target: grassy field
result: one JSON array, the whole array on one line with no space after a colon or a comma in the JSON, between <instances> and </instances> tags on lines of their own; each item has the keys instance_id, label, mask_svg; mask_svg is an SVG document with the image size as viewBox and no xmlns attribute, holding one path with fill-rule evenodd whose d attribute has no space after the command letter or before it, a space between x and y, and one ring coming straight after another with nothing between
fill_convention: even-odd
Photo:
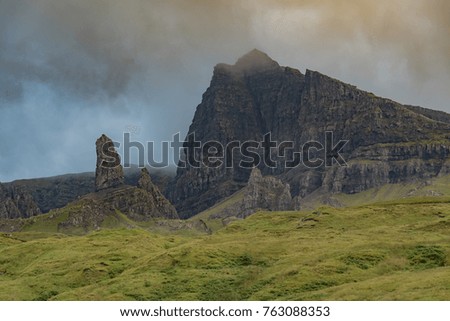
<instances>
[{"instance_id":1,"label":"grassy field","mask_svg":"<svg viewBox=\"0 0 450 321\"><path fill-rule=\"evenodd\" d=\"M0 300L450 300L450 198L423 197L393 202L337 209L324 206L314 211L286 212L259 212L244 220L235 221L209 235L182 231L169 233L142 226L130 228L103 228L85 235L71 236L56 233L52 228L37 225L22 232L0 235Z\"/></svg>"}]
</instances>

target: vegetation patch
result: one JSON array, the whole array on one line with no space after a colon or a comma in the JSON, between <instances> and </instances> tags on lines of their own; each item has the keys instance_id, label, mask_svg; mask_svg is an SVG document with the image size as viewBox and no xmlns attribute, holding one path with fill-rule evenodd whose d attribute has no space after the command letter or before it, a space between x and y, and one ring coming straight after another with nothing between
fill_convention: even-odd
<instances>
[{"instance_id":1,"label":"vegetation patch","mask_svg":"<svg viewBox=\"0 0 450 321\"><path fill-rule=\"evenodd\" d=\"M247 253L244 254L239 256L238 256L235 262L236 262L236 265L241 266L248 266L253 264L253 259L251 255Z\"/></svg>"},{"instance_id":2,"label":"vegetation patch","mask_svg":"<svg viewBox=\"0 0 450 321\"><path fill-rule=\"evenodd\" d=\"M429 269L431 268L442 267L446 265L446 254L441 246L432 246L418 245L411 250L408 257L411 266L417 269Z\"/></svg>"},{"instance_id":3,"label":"vegetation patch","mask_svg":"<svg viewBox=\"0 0 450 321\"><path fill-rule=\"evenodd\" d=\"M342 258L342 260L345 264L349 265L353 265L361 269L366 270L375 266L379 263L384 259L384 255L379 254L365 253L355 253L346 256Z\"/></svg>"},{"instance_id":4,"label":"vegetation patch","mask_svg":"<svg viewBox=\"0 0 450 321\"><path fill-rule=\"evenodd\" d=\"M59 294L57 291L52 290L50 291L44 291L39 294L34 300L35 301L46 301Z\"/></svg>"},{"instance_id":5,"label":"vegetation patch","mask_svg":"<svg viewBox=\"0 0 450 321\"><path fill-rule=\"evenodd\" d=\"M338 284L336 281L330 280L317 280L303 285L301 288L302 291L314 291L319 290L337 285Z\"/></svg>"}]
</instances>

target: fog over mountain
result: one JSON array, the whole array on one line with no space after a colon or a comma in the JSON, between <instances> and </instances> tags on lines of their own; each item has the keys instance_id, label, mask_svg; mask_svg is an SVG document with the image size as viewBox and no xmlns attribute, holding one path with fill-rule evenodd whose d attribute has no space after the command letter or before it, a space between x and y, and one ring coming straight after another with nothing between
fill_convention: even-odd
<instances>
[{"instance_id":1,"label":"fog over mountain","mask_svg":"<svg viewBox=\"0 0 450 321\"><path fill-rule=\"evenodd\" d=\"M303 72L306 68L316 70L382 96L401 102L450 112L450 37L450 1L417 0L409 1L335 1L276 1L270 0L230 1L78 0L0 0L0 181L95 170L94 140L103 132L119 142L123 132L131 132L131 138L142 142L168 140L178 131L184 137L203 92L208 86L214 65L219 62L234 63L236 59L253 48L262 49L281 64L298 68Z\"/></svg>"}]
</instances>

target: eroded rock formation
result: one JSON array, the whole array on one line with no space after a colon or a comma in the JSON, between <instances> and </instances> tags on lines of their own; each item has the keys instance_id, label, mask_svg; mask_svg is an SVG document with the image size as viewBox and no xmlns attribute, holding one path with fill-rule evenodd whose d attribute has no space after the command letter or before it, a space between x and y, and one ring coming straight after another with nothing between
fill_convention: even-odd
<instances>
[{"instance_id":1,"label":"eroded rock formation","mask_svg":"<svg viewBox=\"0 0 450 321\"><path fill-rule=\"evenodd\" d=\"M96 168L95 185L96 191L98 191L109 188L116 187L120 186L124 184L124 177L123 168L120 162L120 157L116 150L112 141L110 138L103 134L96 142L96 149L97 159Z\"/></svg>"},{"instance_id":2,"label":"eroded rock formation","mask_svg":"<svg viewBox=\"0 0 450 321\"><path fill-rule=\"evenodd\" d=\"M291 196L289 184L285 184L278 178L271 176L263 177L260 170L257 168L253 168L247 185L240 193L243 193L243 198L230 206L225 208L218 213L214 214L211 218L222 218L233 217L244 218L259 210L280 211L293 210L295 207L295 203Z\"/></svg>"}]
</instances>

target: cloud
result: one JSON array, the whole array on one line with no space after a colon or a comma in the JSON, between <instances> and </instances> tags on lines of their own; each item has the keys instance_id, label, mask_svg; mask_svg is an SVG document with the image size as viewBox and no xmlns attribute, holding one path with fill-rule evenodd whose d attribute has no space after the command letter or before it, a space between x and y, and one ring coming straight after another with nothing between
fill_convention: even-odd
<instances>
[{"instance_id":1,"label":"cloud","mask_svg":"<svg viewBox=\"0 0 450 321\"><path fill-rule=\"evenodd\" d=\"M185 1L163 0L22 0L0 0L0 7L0 162L0 181L93 169L94 159L93 141L103 132L118 138L128 126L140 127L138 139L161 141L178 132L185 133L211 77L213 65L220 62L233 63L237 58L253 48L262 49L281 64L305 70L315 69L373 92L403 102L450 111L448 85L450 78L449 2L434 0L391 1L295 0L280 1L270 0L227 1L189 0Z\"/></svg>"}]
</instances>

